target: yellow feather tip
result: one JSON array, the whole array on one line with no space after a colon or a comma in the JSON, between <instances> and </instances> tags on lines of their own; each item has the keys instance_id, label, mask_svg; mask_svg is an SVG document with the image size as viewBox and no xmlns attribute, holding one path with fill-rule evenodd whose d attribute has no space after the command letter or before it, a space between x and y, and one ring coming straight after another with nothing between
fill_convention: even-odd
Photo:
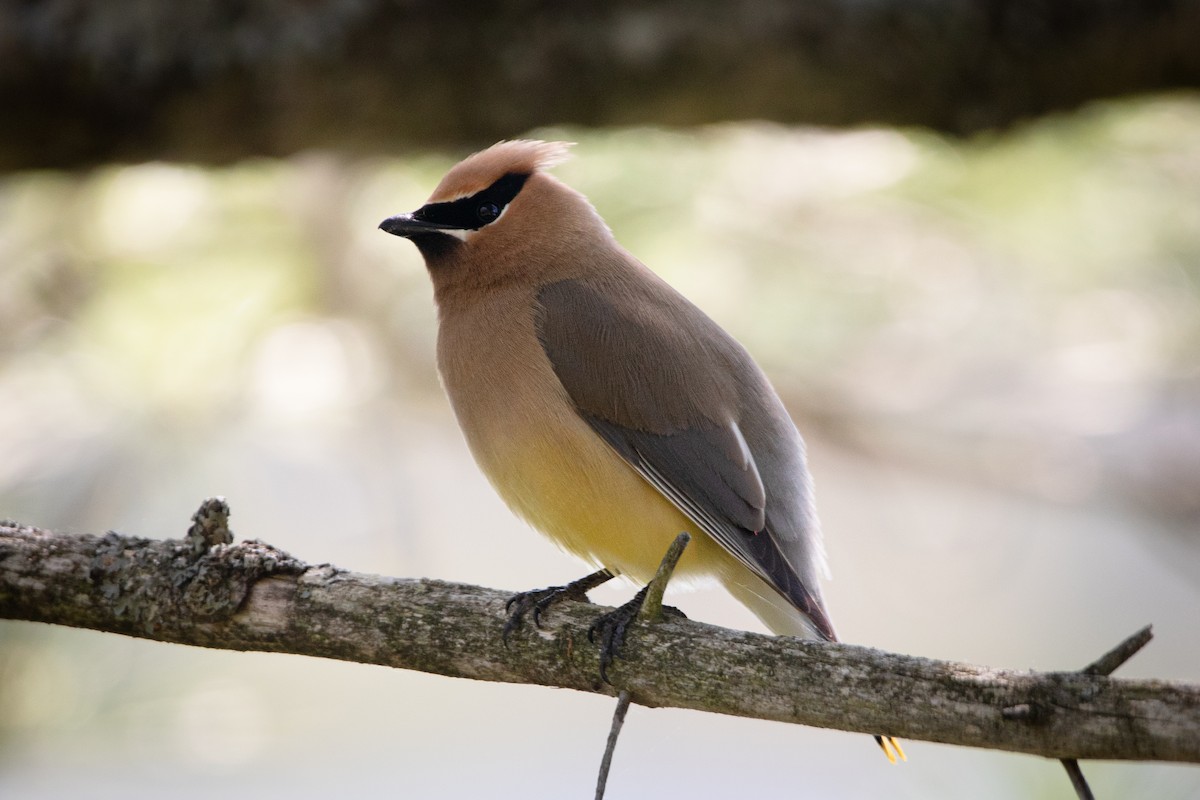
<instances>
[{"instance_id":1,"label":"yellow feather tip","mask_svg":"<svg viewBox=\"0 0 1200 800\"><path fill-rule=\"evenodd\" d=\"M898 740L892 737L877 736L876 740L890 763L896 764L898 760L907 762L907 757Z\"/></svg>"}]
</instances>

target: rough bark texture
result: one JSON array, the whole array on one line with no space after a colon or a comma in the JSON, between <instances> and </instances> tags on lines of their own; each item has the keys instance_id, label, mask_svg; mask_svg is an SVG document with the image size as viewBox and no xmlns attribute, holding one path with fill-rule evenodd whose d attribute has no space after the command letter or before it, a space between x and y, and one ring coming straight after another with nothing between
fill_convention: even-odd
<instances>
[{"instance_id":1,"label":"rough bark texture","mask_svg":"<svg viewBox=\"0 0 1200 800\"><path fill-rule=\"evenodd\" d=\"M176 3L0 0L0 168L73 167L115 160L178 159L217 162L324 146L365 153L486 143L545 124L684 125L748 118L833 125L872 123L920 125L960 134L1004 125L1099 98L1200 85L1200 4L1193 0L738 0L617 0L601 4L550 0L480 3L455 0L427 3L374 0L222 0Z\"/></svg>"},{"instance_id":2,"label":"rough bark texture","mask_svg":"<svg viewBox=\"0 0 1200 800\"><path fill-rule=\"evenodd\" d=\"M0 522L0 618L39 621L164 641L228 649L297 653L484 680L550 685L612 695L617 690L597 680L598 658L585 633L598 607L570 602L554 609L544 630L525 628L505 647L501 640L506 593L427 579L398 579L350 573L328 565L307 565L259 541L198 547L199 524L185 540L159 541L108 534L102 537L66 535ZM631 636L625 655L609 669L614 684L645 706L668 706L1062 758L1200 761L1200 686L1152 680L1124 680L1089 674L1011 671L905 656L855 646L825 644L734 631L672 618L640 627Z\"/></svg>"}]
</instances>

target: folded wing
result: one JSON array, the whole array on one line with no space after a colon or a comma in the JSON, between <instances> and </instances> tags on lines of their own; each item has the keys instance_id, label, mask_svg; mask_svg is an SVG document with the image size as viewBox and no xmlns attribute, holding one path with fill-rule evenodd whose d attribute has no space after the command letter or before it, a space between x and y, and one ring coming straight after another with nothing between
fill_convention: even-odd
<instances>
[{"instance_id":1,"label":"folded wing","mask_svg":"<svg viewBox=\"0 0 1200 800\"><path fill-rule=\"evenodd\" d=\"M816 630L827 639L836 638L825 610L799 576L781 548L779 533L772 530L768 495L753 454L739 425L738 381L743 379L745 352L710 319L684 299L652 284L650 292L630 284L597 288L579 279L545 285L539 293L537 328L542 347L579 415L638 473L723 548L810 618Z\"/></svg>"}]
</instances>

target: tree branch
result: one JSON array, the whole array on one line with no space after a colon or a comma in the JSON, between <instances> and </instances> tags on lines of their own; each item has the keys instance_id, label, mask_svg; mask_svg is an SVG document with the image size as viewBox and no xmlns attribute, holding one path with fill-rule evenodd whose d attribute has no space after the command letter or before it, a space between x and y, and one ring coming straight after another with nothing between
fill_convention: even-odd
<instances>
[{"instance_id":1,"label":"tree branch","mask_svg":"<svg viewBox=\"0 0 1200 800\"><path fill-rule=\"evenodd\" d=\"M568 602L554 608L546 629L523 628L505 648L501 638L507 594L494 590L427 579L399 579L351 573L329 565L308 565L260 541L195 548L192 540L149 540L110 533L102 537L61 534L0 522L0 618L38 621L213 648L283 652L361 662L483 680L548 685L610 695L627 689L636 703L652 707L669 706L913 739L1020 752L1056 758L1157 760L1200 763L1200 685L1154 680L1126 680L1074 672L1042 673L996 669L895 654L852 645L820 643L734 631L675 618L639 627L610 673L616 687L599 681L597 653L584 634L598 612L595 606ZM212 532L198 521L191 538Z\"/></svg>"},{"instance_id":2,"label":"tree branch","mask_svg":"<svg viewBox=\"0 0 1200 800\"><path fill-rule=\"evenodd\" d=\"M77 0L37 3L0 0L0 97L0 170L83 166L115 160L177 159L216 162L326 148L372 153L484 144L539 126L559 124L682 126L741 119L832 125L922 125L956 134L998 127L1102 98L1200 85L1200 5L1192 0L873 0L686 2L679 0L615 0L611 2L433 3L321 0L306 2L135 3Z\"/></svg>"}]
</instances>

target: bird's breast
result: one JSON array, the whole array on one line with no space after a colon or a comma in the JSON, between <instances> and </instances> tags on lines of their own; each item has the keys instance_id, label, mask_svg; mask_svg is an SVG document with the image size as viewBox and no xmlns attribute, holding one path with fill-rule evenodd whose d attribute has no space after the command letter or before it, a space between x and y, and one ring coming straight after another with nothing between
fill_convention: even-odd
<instances>
[{"instance_id":1,"label":"bird's breast","mask_svg":"<svg viewBox=\"0 0 1200 800\"><path fill-rule=\"evenodd\" d=\"M723 556L718 546L699 535L698 528L629 467L578 415L542 349L534 329L532 296L505 304L497 302L452 314L444 312L439 330L438 359L443 384L473 456L498 493L515 512L571 553L641 581L649 581L672 538L686 529L698 540L680 565L680 574L708 572Z\"/></svg>"}]
</instances>

